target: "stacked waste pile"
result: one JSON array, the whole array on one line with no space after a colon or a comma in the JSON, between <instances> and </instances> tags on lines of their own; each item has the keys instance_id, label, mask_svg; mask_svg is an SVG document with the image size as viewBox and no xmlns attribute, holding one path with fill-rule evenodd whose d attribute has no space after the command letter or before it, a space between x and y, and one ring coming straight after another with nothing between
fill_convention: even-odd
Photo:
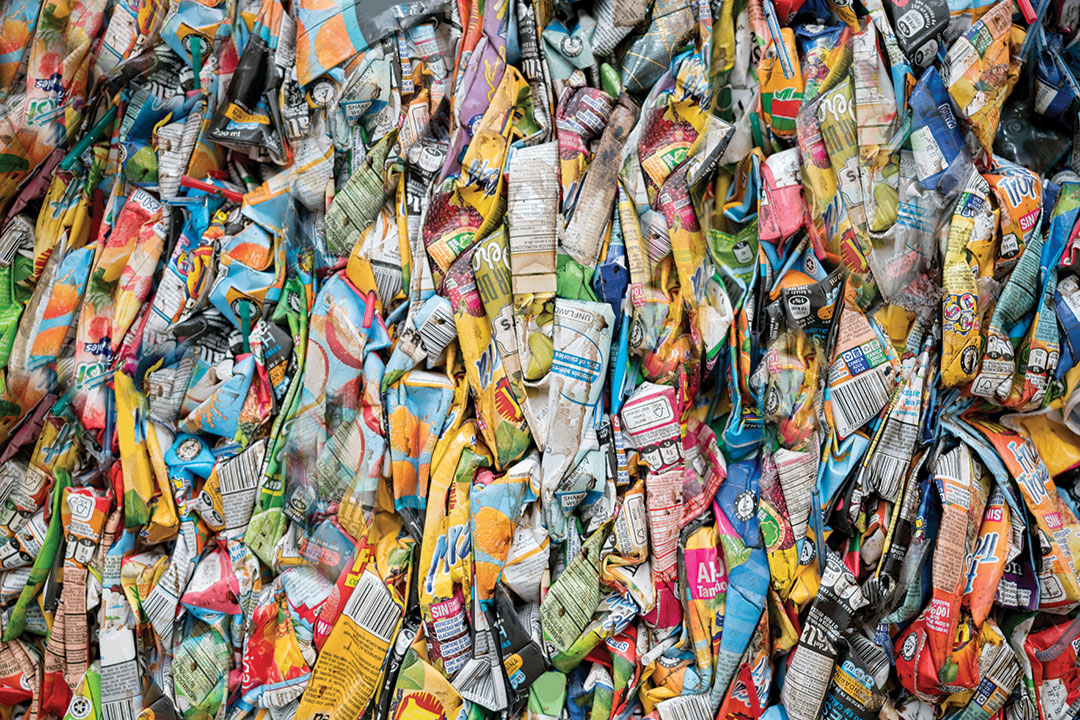
<instances>
[{"instance_id":1,"label":"stacked waste pile","mask_svg":"<svg viewBox=\"0 0 1080 720\"><path fill-rule=\"evenodd\" d=\"M0 717L4 720L484 720L748 719L1060 720L1080 716L1080 142L1080 0L594 0L419 0L387 8L337 0L0 0Z\"/></svg>"}]
</instances>

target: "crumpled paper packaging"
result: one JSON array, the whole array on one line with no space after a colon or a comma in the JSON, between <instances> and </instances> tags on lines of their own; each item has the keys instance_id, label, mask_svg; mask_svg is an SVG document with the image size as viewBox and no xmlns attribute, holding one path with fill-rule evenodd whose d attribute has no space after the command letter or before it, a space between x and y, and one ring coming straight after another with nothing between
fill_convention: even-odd
<instances>
[{"instance_id":1,"label":"crumpled paper packaging","mask_svg":"<svg viewBox=\"0 0 1080 720\"><path fill-rule=\"evenodd\" d=\"M766 0L413 1L383 9L339 0L90 0L10 0L0 14L0 717L4 720L484 720L1015 719L1080 717L1080 369L1080 49L1073 2Z\"/></svg>"}]
</instances>

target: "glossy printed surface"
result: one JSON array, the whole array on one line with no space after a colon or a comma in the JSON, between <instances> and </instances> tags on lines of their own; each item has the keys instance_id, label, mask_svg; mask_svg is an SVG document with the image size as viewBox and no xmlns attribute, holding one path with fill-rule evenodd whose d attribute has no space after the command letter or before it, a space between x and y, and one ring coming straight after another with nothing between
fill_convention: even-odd
<instances>
[{"instance_id":1,"label":"glossy printed surface","mask_svg":"<svg viewBox=\"0 0 1080 720\"><path fill-rule=\"evenodd\" d=\"M0 720L874 720L1058 720L1080 716L1080 486L1080 197L1078 0L647 0L362 0L0 0Z\"/></svg>"}]
</instances>

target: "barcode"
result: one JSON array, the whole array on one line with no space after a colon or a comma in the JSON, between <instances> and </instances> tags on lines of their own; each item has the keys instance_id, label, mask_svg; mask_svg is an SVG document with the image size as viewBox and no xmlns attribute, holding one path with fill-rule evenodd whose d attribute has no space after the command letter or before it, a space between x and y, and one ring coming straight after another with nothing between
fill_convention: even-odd
<instances>
[{"instance_id":1,"label":"barcode","mask_svg":"<svg viewBox=\"0 0 1080 720\"><path fill-rule=\"evenodd\" d=\"M402 289L403 284L401 267L386 262L373 260L370 263L380 301L384 309L388 306Z\"/></svg>"},{"instance_id":2,"label":"barcode","mask_svg":"<svg viewBox=\"0 0 1080 720\"><path fill-rule=\"evenodd\" d=\"M880 373L873 370L831 388L833 403L833 412L838 433L842 436L846 436L863 425L878 414L890 399L891 393Z\"/></svg>"},{"instance_id":3,"label":"barcode","mask_svg":"<svg viewBox=\"0 0 1080 720\"><path fill-rule=\"evenodd\" d=\"M102 716L103 720L136 720L138 713L136 713L133 706L132 699L127 699L102 703Z\"/></svg>"},{"instance_id":4,"label":"barcode","mask_svg":"<svg viewBox=\"0 0 1080 720\"><path fill-rule=\"evenodd\" d=\"M232 458L226 461L219 467L218 474L221 494L224 495L249 491L256 488L258 480L258 472L261 467L266 444L266 440L262 439Z\"/></svg>"},{"instance_id":5,"label":"barcode","mask_svg":"<svg viewBox=\"0 0 1080 720\"><path fill-rule=\"evenodd\" d=\"M5 226L0 236L0 265L10 265L13 261L14 256L21 246L32 244L32 228L24 216L17 215Z\"/></svg>"},{"instance_id":6,"label":"barcode","mask_svg":"<svg viewBox=\"0 0 1080 720\"><path fill-rule=\"evenodd\" d=\"M463 698L494 711L500 709L494 684L490 664L476 657L470 659L454 678L453 684Z\"/></svg>"},{"instance_id":7,"label":"barcode","mask_svg":"<svg viewBox=\"0 0 1080 720\"><path fill-rule=\"evenodd\" d=\"M853 634L848 639L853 652L857 653L864 665L867 673L872 677L876 677L882 673L889 664L888 657L883 649L873 641L861 635Z\"/></svg>"},{"instance_id":8,"label":"barcode","mask_svg":"<svg viewBox=\"0 0 1080 720\"><path fill-rule=\"evenodd\" d=\"M894 412L888 417L877 448L870 459L868 467L868 484L870 488L876 488L879 495L889 501L895 500L903 475L907 469L911 454L917 438L918 428L905 420Z\"/></svg>"},{"instance_id":9,"label":"barcode","mask_svg":"<svg viewBox=\"0 0 1080 720\"><path fill-rule=\"evenodd\" d=\"M425 348L431 356L437 356L457 335L456 327L449 301L441 298L438 304L419 330Z\"/></svg>"},{"instance_id":10,"label":"barcode","mask_svg":"<svg viewBox=\"0 0 1080 720\"><path fill-rule=\"evenodd\" d=\"M712 720L711 707L707 695L691 695L672 698L661 702L656 706L661 720Z\"/></svg>"},{"instance_id":11,"label":"barcode","mask_svg":"<svg viewBox=\"0 0 1080 720\"><path fill-rule=\"evenodd\" d=\"M951 478L959 480L965 478L962 474L962 451L959 446L953 450L940 456L934 468L934 475Z\"/></svg>"},{"instance_id":12,"label":"barcode","mask_svg":"<svg viewBox=\"0 0 1080 720\"><path fill-rule=\"evenodd\" d=\"M886 453L883 449L878 449L871 458L868 466L867 487L884 499L891 501L895 500L900 488L902 476L907 466L907 460Z\"/></svg>"},{"instance_id":13,"label":"barcode","mask_svg":"<svg viewBox=\"0 0 1080 720\"><path fill-rule=\"evenodd\" d=\"M158 584L150 594L142 605L143 611L160 639L165 640L170 637L176 614L177 597L165 588L165 584L172 582L176 579L172 569L176 567L174 563L166 570Z\"/></svg>"},{"instance_id":14,"label":"barcode","mask_svg":"<svg viewBox=\"0 0 1080 720\"><path fill-rule=\"evenodd\" d=\"M1007 691L1011 691L1021 679L1022 671L1020 666L1016 659L1015 655L1002 648L997 653L989 670L985 673L984 677L992 679L1001 687Z\"/></svg>"},{"instance_id":15,"label":"barcode","mask_svg":"<svg viewBox=\"0 0 1080 720\"><path fill-rule=\"evenodd\" d=\"M388 643L391 639L399 618L400 611L390 593L378 576L369 570L365 570L345 607L343 612L365 630Z\"/></svg>"}]
</instances>

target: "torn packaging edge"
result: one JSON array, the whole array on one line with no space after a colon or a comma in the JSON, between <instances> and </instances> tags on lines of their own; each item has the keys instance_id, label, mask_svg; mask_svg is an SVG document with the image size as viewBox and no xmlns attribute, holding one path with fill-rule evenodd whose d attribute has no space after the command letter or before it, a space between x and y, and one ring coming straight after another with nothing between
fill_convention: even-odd
<instances>
[{"instance_id":1,"label":"torn packaging edge","mask_svg":"<svg viewBox=\"0 0 1080 720\"><path fill-rule=\"evenodd\" d=\"M593 267L597 261L605 227L609 219L618 187L618 168L622 147L636 123L641 108L625 93L620 95L585 177L578 201L565 232L561 247L564 252L577 262L587 267Z\"/></svg>"}]
</instances>

